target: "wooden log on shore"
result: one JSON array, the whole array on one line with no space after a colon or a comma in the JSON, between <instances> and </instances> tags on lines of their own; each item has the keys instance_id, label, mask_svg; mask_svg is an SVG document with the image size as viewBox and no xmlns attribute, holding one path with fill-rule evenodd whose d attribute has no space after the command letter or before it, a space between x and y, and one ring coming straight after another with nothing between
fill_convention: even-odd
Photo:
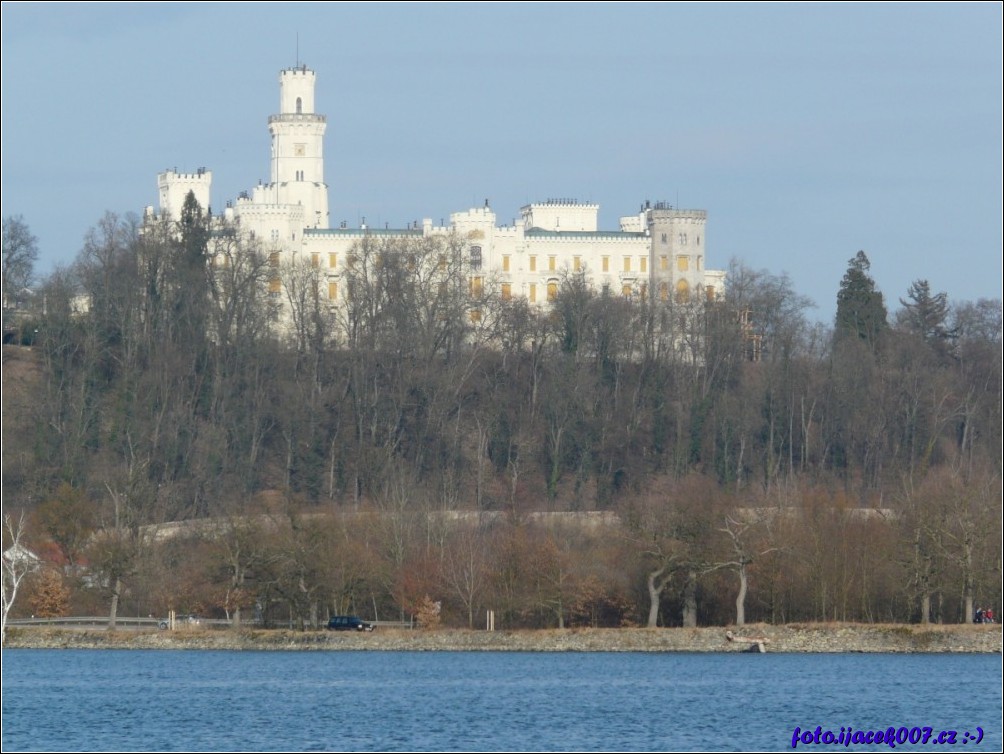
<instances>
[{"instance_id":1,"label":"wooden log on shore","mask_svg":"<svg viewBox=\"0 0 1004 754\"><path fill-rule=\"evenodd\" d=\"M736 636L730 629L726 633L726 639L728 642L747 643L751 646L741 651L755 653L766 653L766 645L770 640L764 637L744 637Z\"/></svg>"}]
</instances>

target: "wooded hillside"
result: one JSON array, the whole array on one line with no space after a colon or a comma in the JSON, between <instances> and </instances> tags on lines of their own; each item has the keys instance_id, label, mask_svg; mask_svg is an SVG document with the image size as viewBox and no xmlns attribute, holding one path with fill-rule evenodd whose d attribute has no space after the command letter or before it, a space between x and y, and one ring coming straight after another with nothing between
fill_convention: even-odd
<instances>
[{"instance_id":1,"label":"wooded hillside","mask_svg":"<svg viewBox=\"0 0 1004 754\"><path fill-rule=\"evenodd\" d=\"M487 281L475 291L466 281L463 239L367 240L359 246L333 308L325 279L309 264L274 267L264 249L234 232L211 228L195 204L175 229L140 228L109 215L92 232L74 267L52 274L39 289L34 312L21 329L31 348L4 346L3 508L31 511L31 541L58 569L66 594L56 611L98 608L162 615L168 610L312 624L335 612L405 620L440 602L444 623L476 625L494 608L502 625L695 624L763 620L964 621L1001 591L1001 301L953 302L917 280L890 317L860 252L839 285L834 329L810 325L807 302L784 276L731 264L724 298L714 301L614 297L590 289L587 271L566 274L554 301L541 311ZM541 522L531 512L614 513L602 526ZM214 525L167 539L151 536L163 522L212 519ZM37 577L20 610L56 589Z\"/></svg>"}]
</instances>

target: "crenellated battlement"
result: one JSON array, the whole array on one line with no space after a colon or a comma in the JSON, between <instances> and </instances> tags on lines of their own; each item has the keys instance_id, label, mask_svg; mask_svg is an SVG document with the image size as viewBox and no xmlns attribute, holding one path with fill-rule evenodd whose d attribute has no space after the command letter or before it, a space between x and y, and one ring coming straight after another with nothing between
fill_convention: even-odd
<instances>
[{"instance_id":1,"label":"crenellated battlement","mask_svg":"<svg viewBox=\"0 0 1004 754\"><path fill-rule=\"evenodd\" d=\"M695 221L706 221L707 217L707 210L677 208L665 202L657 202L647 211L651 221L666 220L676 220L681 219Z\"/></svg>"},{"instance_id":2,"label":"crenellated battlement","mask_svg":"<svg viewBox=\"0 0 1004 754\"><path fill-rule=\"evenodd\" d=\"M550 198L527 206L545 206L568 207L593 208L598 208L599 205L591 202L582 202L576 199L564 198Z\"/></svg>"},{"instance_id":3,"label":"crenellated battlement","mask_svg":"<svg viewBox=\"0 0 1004 754\"><path fill-rule=\"evenodd\" d=\"M326 123L326 116L318 114L308 113L283 113L268 116L268 124L279 123Z\"/></svg>"},{"instance_id":4,"label":"crenellated battlement","mask_svg":"<svg viewBox=\"0 0 1004 754\"><path fill-rule=\"evenodd\" d=\"M210 183L211 179L212 173L204 167L200 167L193 173L180 173L175 169L166 170L158 175L158 183L181 182L204 183Z\"/></svg>"}]
</instances>

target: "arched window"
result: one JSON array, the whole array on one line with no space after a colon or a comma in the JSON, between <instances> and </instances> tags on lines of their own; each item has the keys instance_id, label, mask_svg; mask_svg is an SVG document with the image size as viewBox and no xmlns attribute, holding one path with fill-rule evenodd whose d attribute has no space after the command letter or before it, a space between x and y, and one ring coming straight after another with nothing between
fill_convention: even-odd
<instances>
[{"instance_id":1,"label":"arched window","mask_svg":"<svg viewBox=\"0 0 1004 754\"><path fill-rule=\"evenodd\" d=\"M680 279L676 285L676 299L677 303L684 304L689 302L690 296L690 288L689 284L686 280Z\"/></svg>"},{"instance_id":2,"label":"arched window","mask_svg":"<svg viewBox=\"0 0 1004 754\"><path fill-rule=\"evenodd\" d=\"M552 281L547 283L547 301L552 302L556 300L558 291L558 286L557 282Z\"/></svg>"},{"instance_id":3,"label":"arched window","mask_svg":"<svg viewBox=\"0 0 1004 754\"><path fill-rule=\"evenodd\" d=\"M480 270L482 265L482 248L479 246L472 246L470 252L470 265L472 270Z\"/></svg>"},{"instance_id":4,"label":"arched window","mask_svg":"<svg viewBox=\"0 0 1004 754\"><path fill-rule=\"evenodd\" d=\"M296 114L302 114L302 99L299 97L297 97L296 102Z\"/></svg>"}]
</instances>

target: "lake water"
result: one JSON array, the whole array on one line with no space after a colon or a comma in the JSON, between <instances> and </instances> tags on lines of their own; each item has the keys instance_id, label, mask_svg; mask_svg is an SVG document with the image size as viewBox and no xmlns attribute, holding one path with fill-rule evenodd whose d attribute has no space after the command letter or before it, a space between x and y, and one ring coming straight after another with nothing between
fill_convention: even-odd
<instances>
[{"instance_id":1,"label":"lake water","mask_svg":"<svg viewBox=\"0 0 1004 754\"><path fill-rule=\"evenodd\" d=\"M2 660L2 751L185 750L368 750L419 751L498 750L558 751L791 750L794 729L828 731L905 728L897 752L934 749L1000 751L1002 742L1002 668L1000 655L883 655L570 653L260 652L3 649ZM915 739L931 727L933 739L943 730L957 730L956 745L909 744L911 728ZM845 746L798 743L798 750L845 750ZM891 750L886 744L852 744L847 750Z\"/></svg>"}]
</instances>

